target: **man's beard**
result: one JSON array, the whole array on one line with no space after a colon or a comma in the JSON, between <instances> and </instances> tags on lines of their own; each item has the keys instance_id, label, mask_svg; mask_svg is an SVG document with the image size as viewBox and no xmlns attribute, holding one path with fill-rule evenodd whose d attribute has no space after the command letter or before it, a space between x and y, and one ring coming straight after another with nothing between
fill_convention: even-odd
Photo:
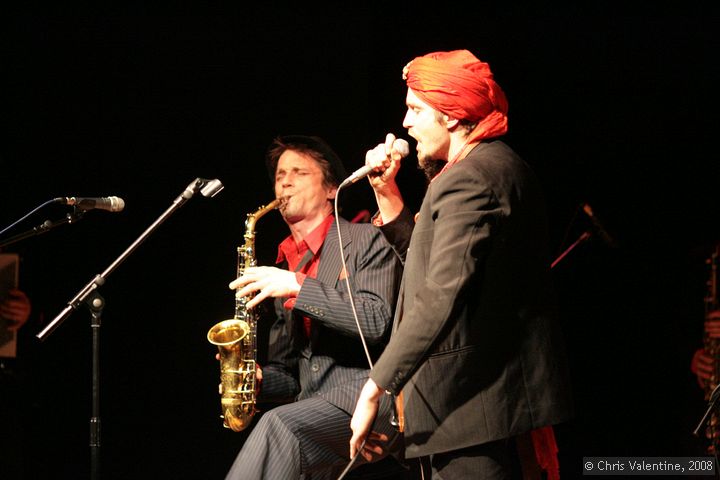
<instances>
[{"instance_id":1,"label":"man's beard","mask_svg":"<svg viewBox=\"0 0 720 480\"><path fill-rule=\"evenodd\" d=\"M432 180L436 175L440 172L447 162L443 160L432 159L428 157L418 158L418 168L423 171L428 181Z\"/></svg>"}]
</instances>

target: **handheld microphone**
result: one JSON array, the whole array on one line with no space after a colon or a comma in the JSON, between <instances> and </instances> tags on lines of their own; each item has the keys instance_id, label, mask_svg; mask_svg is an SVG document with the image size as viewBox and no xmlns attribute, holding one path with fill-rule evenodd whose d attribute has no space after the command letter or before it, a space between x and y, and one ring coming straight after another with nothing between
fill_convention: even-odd
<instances>
[{"instance_id":1,"label":"handheld microphone","mask_svg":"<svg viewBox=\"0 0 720 480\"><path fill-rule=\"evenodd\" d=\"M598 219L594 215L593 211L589 204L585 203L581 206L583 210L590 220L598 234L601 238L608 246L613 247L617 247L617 242L609 234L604 228Z\"/></svg>"},{"instance_id":2,"label":"handheld microphone","mask_svg":"<svg viewBox=\"0 0 720 480\"><path fill-rule=\"evenodd\" d=\"M114 212L119 212L124 209L125 203L122 198L115 196L108 197L61 197L54 199L59 203L74 206L81 210L86 210L99 209Z\"/></svg>"},{"instance_id":3,"label":"handheld microphone","mask_svg":"<svg viewBox=\"0 0 720 480\"><path fill-rule=\"evenodd\" d=\"M369 174L373 171L373 167L366 165L358 169L341 183L340 188L350 184L354 183L363 178ZM407 141L403 139L399 138L393 142L393 147L396 152L400 154L402 158L406 157L409 153L409 145Z\"/></svg>"}]
</instances>

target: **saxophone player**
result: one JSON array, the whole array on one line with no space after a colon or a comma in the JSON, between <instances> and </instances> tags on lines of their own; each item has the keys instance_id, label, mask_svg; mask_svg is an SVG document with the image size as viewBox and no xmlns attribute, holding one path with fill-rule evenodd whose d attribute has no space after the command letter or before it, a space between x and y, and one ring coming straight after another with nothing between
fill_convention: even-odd
<instances>
[{"instance_id":1,"label":"saxophone player","mask_svg":"<svg viewBox=\"0 0 720 480\"><path fill-rule=\"evenodd\" d=\"M369 366L346 291L333 205L338 186L345 176L342 161L321 138L293 135L276 138L270 147L266 159L276 198L282 199L279 209L290 233L278 246L277 266L251 267L229 285L239 297L254 295L246 306L252 309L265 299L274 298L274 316L259 321L274 322L270 332L267 363L258 367L257 377L260 382L258 401L285 402L260 416L227 475L228 480L316 478L336 478L349 462L347 447L351 434L349 423L361 387L368 378ZM378 357L388 337L401 273L397 257L378 230L370 224L354 224L339 218L347 271L360 326L373 360ZM392 406L387 398L381 406L381 419L375 424L381 440L390 441L394 431L389 422Z\"/></svg>"}]
</instances>

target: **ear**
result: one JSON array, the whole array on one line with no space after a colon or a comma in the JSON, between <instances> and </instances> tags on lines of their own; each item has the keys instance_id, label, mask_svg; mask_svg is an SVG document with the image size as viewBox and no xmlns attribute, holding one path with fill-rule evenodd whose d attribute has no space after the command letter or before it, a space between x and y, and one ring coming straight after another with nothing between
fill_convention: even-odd
<instances>
[{"instance_id":1,"label":"ear","mask_svg":"<svg viewBox=\"0 0 720 480\"><path fill-rule=\"evenodd\" d=\"M458 123L459 125L459 120L444 114L443 115L443 120L448 130L452 130L457 127Z\"/></svg>"},{"instance_id":2,"label":"ear","mask_svg":"<svg viewBox=\"0 0 720 480\"><path fill-rule=\"evenodd\" d=\"M327 197L325 197L329 200L334 200L336 196L337 191L337 187L332 187L328 190L327 195Z\"/></svg>"}]
</instances>

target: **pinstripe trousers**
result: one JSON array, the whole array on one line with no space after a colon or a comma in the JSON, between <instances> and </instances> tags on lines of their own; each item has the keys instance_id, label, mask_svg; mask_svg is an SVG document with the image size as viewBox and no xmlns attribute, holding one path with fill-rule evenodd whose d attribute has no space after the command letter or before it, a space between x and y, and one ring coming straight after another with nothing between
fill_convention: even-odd
<instances>
[{"instance_id":1,"label":"pinstripe trousers","mask_svg":"<svg viewBox=\"0 0 720 480\"><path fill-rule=\"evenodd\" d=\"M352 433L350 427L351 415L318 396L274 408L264 413L246 441L227 475L225 480L284 480L288 479L317 480L336 479L349 462L349 440ZM375 431L387 434L391 439L396 433L389 423L390 402L383 400ZM355 466L361 465L362 457L358 457Z\"/></svg>"}]
</instances>

